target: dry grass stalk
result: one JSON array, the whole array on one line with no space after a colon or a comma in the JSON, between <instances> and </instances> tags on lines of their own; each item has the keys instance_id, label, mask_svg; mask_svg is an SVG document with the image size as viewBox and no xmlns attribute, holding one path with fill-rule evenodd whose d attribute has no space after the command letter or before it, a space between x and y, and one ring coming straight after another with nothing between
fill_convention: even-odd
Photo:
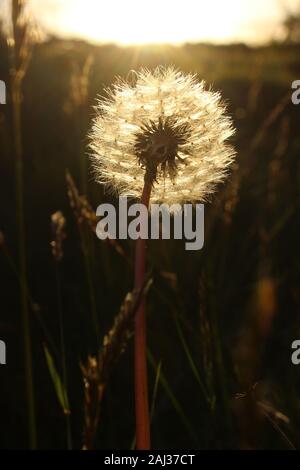
<instances>
[{"instance_id":1,"label":"dry grass stalk","mask_svg":"<svg viewBox=\"0 0 300 470\"><path fill-rule=\"evenodd\" d=\"M80 141L78 157L79 157L80 189L83 194L88 194L88 188L87 184L88 180L86 150L86 145L84 137L86 133L89 123L88 103L89 99L89 82L92 68L94 61L94 57L91 52L83 61L74 59L71 63L71 72L69 86L69 93L64 104L64 110L72 119L75 125Z\"/></svg>"},{"instance_id":2,"label":"dry grass stalk","mask_svg":"<svg viewBox=\"0 0 300 470\"><path fill-rule=\"evenodd\" d=\"M61 211L56 211L51 217L52 240L51 242L52 254L56 262L60 262L63 257L63 242L66 237L65 229L66 225L66 221L64 216Z\"/></svg>"},{"instance_id":3,"label":"dry grass stalk","mask_svg":"<svg viewBox=\"0 0 300 470\"><path fill-rule=\"evenodd\" d=\"M114 325L106 336L104 337L101 351L98 358L89 356L86 365L81 364L81 368L83 376L84 384L85 418L84 440L83 449L87 450L93 448L95 435L98 424L101 404L105 389L112 369L126 348L129 341L133 333L134 325L134 318L141 301L146 294L152 282L149 275L145 280L141 289L127 294L119 312L114 321Z\"/></svg>"},{"instance_id":4,"label":"dry grass stalk","mask_svg":"<svg viewBox=\"0 0 300 470\"><path fill-rule=\"evenodd\" d=\"M13 0L11 12L12 32L12 36L9 40L11 59L11 82L12 108L14 139L15 172L16 174L16 213L18 233L19 268L20 286L20 298L22 321L22 328L24 347L24 356L26 379L26 386L28 417L28 426L29 444L31 449L36 449L36 439L35 406L32 365L31 340L30 322L28 305L27 284L27 271L25 229L24 199L23 178L23 153L22 130L22 85L31 57L31 25L29 20L25 14L26 0Z\"/></svg>"},{"instance_id":5,"label":"dry grass stalk","mask_svg":"<svg viewBox=\"0 0 300 470\"><path fill-rule=\"evenodd\" d=\"M75 216L80 232L83 230L84 225L86 225L94 232L96 232L96 227L98 222L98 218L95 213L86 196L84 195L80 195L75 183L68 170L66 173L66 178L68 195L71 207ZM108 238L107 240L110 245L123 257L130 263L131 262L128 256L120 244L116 240Z\"/></svg>"},{"instance_id":6,"label":"dry grass stalk","mask_svg":"<svg viewBox=\"0 0 300 470\"><path fill-rule=\"evenodd\" d=\"M57 211L51 215L51 224L52 238L51 245L55 271L57 299L58 307L58 318L60 334L60 345L63 383L66 395L68 395L67 371L66 356L65 337L64 328L63 309L62 294L59 264L63 257L63 243L66 237L65 226L66 228L66 219L61 211ZM72 439L70 417L70 410L66 409L64 411L66 418L67 444L68 450L72 450Z\"/></svg>"},{"instance_id":7,"label":"dry grass stalk","mask_svg":"<svg viewBox=\"0 0 300 470\"><path fill-rule=\"evenodd\" d=\"M64 105L65 112L69 114L73 113L75 109L85 108L88 99L89 91L89 80L92 67L94 63L94 56L90 53L81 66L77 61L72 62L72 70L70 80L70 92L68 97Z\"/></svg>"}]
</instances>

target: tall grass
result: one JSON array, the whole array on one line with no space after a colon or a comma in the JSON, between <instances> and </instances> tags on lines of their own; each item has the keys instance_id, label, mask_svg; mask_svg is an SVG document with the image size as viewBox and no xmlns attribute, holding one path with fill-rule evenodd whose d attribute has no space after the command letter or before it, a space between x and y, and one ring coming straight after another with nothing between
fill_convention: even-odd
<instances>
[{"instance_id":1,"label":"tall grass","mask_svg":"<svg viewBox=\"0 0 300 470\"><path fill-rule=\"evenodd\" d=\"M16 210L18 234L19 267L20 283L20 297L22 321L22 328L24 347L24 356L26 379L26 391L27 397L29 444L31 449L35 449L37 445L35 408L33 373L31 343L31 337L30 314L28 302L27 289L26 234L25 218L24 195L23 166L23 147L22 124L22 85L31 57L31 50L29 41L30 33L30 25L25 19L24 14L25 0L13 0L11 13L12 25L11 56L11 89L14 137L13 141L14 145L16 188Z\"/></svg>"},{"instance_id":2,"label":"tall grass","mask_svg":"<svg viewBox=\"0 0 300 470\"><path fill-rule=\"evenodd\" d=\"M150 389L154 390L151 411L154 446L186 445L209 448L270 446L294 448L299 445L299 407L297 378L287 365L290 338L299 332L298 310L299 304L299 252L292 227L297 229L299 216L298 140L296 110L290 110L285 78L277 77L274 85L263 68L262 86L253 91L253 84L249 82L246 58L267 52L237 52L236 59L240 65L237 78L230 66L230 51L201 48L198 57L196 45L184 55L184 49L178 49L179 60L166 48L166 60L188 67L196 70L207 79L219 80L231 102L239 126L238 143L241 157L219 199L207 205L205 246L201 253L184 256L176 244L163 242L149 243L155 281L148 295L149 342L148 359L154 373L150 377ZM130 53L122 49L122 63L117 71L117 49L102 48L91 76L87 72L89 63L73 71L74 107L67 134L63 128L56 135L43 121L49 115L57 120L56 107L60 110L60 101L52 107L52 95L38 110L48 108L28 145L33 169L45 167L45 178L37 183L34 171L31 177L32 191L44 187L42 206L53 203L68 206L65 184L56 185L55 176L63 174L66 166L75 161L72 171L80 183L80 194L69 174L67 178L69 195L80 233L81 248L87 263L85 267L89 302L85 302L85 288L73 274L80 264L70 213L70 236L67 241L66 278L57 280L58 319L44 302L36 318L41 322L43 339L61 363L62 383L70 392L76 407L72 416L74 447L92 448L129 445L134 431L130 366L133 352L130 342L133 330L132 319L135 310L122 307L117 315L119 303L127 291L132 274L131 243L110 240L95 243L94 234L97 221L94 210L85 195L93 186L88 184L84 136L90 111L86 85L94 95L104 81L109 84L115 72L127 73ZM15 1L12 9L13 40L10 44L11 59L13 148L16 166L16 205L19 257L16 264L8 248L10 241L0 240L1 250L20 284L20 290L26 383L26 406L28 410L28 434L31 448L36 448L35 404L31 343L31 312L36 313L28 287L24 193L24 134L31 124L30 120L23 121L22 87L31 56L28 25L22 21L25 2ZM38 53L49 68L45 74L59 77L54 90L60 97L70 88L63 65L48 61L50 56L61 57L63 46L50 40ZM55 437L45 440L46 444L66 443L66 423L57 419L59 412L54 401L45 413ZM48 370L37 362L42 400L47 386ZM43 280L37 280L41 302L54 296ZM36 269L46 275L51 269L46 257L36 260ZM33 103L38 90L33 80L41 78L39 62L31 75ZM59 154L64 141L73 141L80 155L66 154L66 146ZM48 246L46 238L30 239L31 244L37 243L43 254ZM221 58L209 69L209 53ZM93 330L86 337L82 330L91 322ZM145 65L150 65L162 58L154 54ZM107 266L114 276L114 283L108 284ZM66 356L72 363L66 380ZM40 229L44 219L37 216L35 227ZM270 311L273 292L276 299L276 309ZM93 202L94 207L104 195L98 193ZM59 333L53 342L52 325ZM38 332L35 336L36 346L42 342ZM81 77L84 83L82 96L79 92ZM70 448L70 429L67 429L67 441ZM56 193L47 199L49 188ZM270 270L266 273L260 271L265 265ZM283 59L278 58L278 66L282 67ZM48 145L56 137L55 147ZM47 426L40 420L41 431ZM81 52L84 57L88 56L84 47ZM201 53L208 59L200 62ZM60 112L62 127L65 116ZM65 302L62 309L62 290ZM270 58L269 67L275 67ZM48 229L48 212L45 217Z\"/></svg>"}]
</instances>

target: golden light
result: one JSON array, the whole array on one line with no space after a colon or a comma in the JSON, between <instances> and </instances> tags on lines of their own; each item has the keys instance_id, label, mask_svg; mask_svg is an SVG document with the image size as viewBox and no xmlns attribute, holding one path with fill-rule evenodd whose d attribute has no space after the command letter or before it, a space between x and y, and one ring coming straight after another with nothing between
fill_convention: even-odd
<instances>
[{"instance_id":1,"label":"golden light","mask_svg":"<svg viewBox=\"0 0 300 470\"><path fill-rule=\"evenodd\" d=\"M90 2L90 11L87 2L85 7L81 1L76 1L77 7L73 9L69 21L83 36L96 40L103 38L110 39L123 44L163 43L167 42L178 43L186 41L192 35L196 40L199 36L213 37L217 39L223 39L233 33L235 28L235 22L238 17L238 9L224 21L224 16L226 12L226 2L218 2L218 6L213 2L204 2L200 0L184 2L173 2L158 0L145 1L133 0L103 2L96 0Z\"/></svg>"},{"instance_id":2,"label":"golden light","mask_svg":"<svg viewBox=\"0 0 300 470\"><path fill-rule=\"evenodd\" d=\"M37 17L50 31L67 36L79 37L98 42L116 42L120 44L136 44L167 43L178 44L190 41L210 41L215 42L238 41L249 41L256 42L270 38L275 32L276 26L282 14L277 0L205 0L85 0L30 0ZM289 0L289 4L293 5L299 0Z\"/></svg>"}]
</instances>

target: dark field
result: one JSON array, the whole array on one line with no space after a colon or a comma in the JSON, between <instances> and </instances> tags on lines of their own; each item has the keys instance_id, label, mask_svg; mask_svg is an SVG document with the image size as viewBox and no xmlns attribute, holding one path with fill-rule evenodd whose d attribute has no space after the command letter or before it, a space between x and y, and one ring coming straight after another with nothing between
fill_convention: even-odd
<instances>
[{"instance_id":1,"label":"dark field","mask_svg":"<svg viewBox=\"0 0 300 470\"><path fill-rule=\"evenodd\" d=\"M205 243L202 251L186 252L182 241L149 241L148 263L152 270L153 283L147 295L150 400L152 409L152 448L245 449L286 449L300 446L300 368L291 363L292 341L300 337L300 165L300 107L291 103L291 83L300 77L300 46L273 45L254 49L242 45L218 46L198 44L179 47L163 46L136 48L120 48L114 45L94 46L83 42L52 39L35 47L23 82L22 121L27 270L38 448L46 449L82 448L86 411L81 363L86 365L89 355L97 355L126 295L133 287L133 242L108 243L97 240L87 217L80 218L70 205L66 175L67 170L72 176L80 194L85 194L94 210L101 202L114 200L92 178L87 153L87 136L96 96L119 75L126 78L130 70L143 66L174 65L185 72L195 72L216 90L221 91L237 129L233 142L237 152L237 158L228 179L205 206ZM0 105L0 227L5 239L0 246L0 272L1 284L0 337L7 344L7 366L1 366L0 411L1 421L0 448L28 448L27 412L22 327L19 302L18 233L16 221L15 157L12 96L10 92L9 53L4 37L0 44L0 78L7 83L7 105ZM135 434L133 384L133 343L131 338L124 352L109 369L94 448L127 448L132 446ZM67 221L62 260L56 263L51 252L51 214L61 210ZM59 315L63 316L68 404L54 370L63 377ZM70 408L71 439L67 437L68 420L62 405Z\"/></svg>"}]
</instances>

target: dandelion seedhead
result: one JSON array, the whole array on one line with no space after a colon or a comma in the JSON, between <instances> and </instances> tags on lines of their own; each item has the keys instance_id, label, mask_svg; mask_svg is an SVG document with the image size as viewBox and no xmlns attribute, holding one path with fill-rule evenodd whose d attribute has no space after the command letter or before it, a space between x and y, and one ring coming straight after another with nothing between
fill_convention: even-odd
<instances>
[{"instance_id":1,"label":"dandelion seedhead","mask_svg":"<svg viewBox=\"0 0 300 470\"><path fill-rule=\"evenodd\" d=\"M103 183L119 194L139 198L142 192L145 179L152 184L151 202L177 203L203 201L214 191L216 185L224 179L233 160L236 151L227 143L227 139L233 135L234 131L230 117L225 113L226 109L219 94L205 89L205 83L197 81L194 75L186 75L171 68L159 67L152 72L143 70L135 74L135 83L129 83L119 80L108 91L107 99L99 99L96 109L96 114L90 136L90 144L96 180Z\"/></svg>"}]
</instances>

